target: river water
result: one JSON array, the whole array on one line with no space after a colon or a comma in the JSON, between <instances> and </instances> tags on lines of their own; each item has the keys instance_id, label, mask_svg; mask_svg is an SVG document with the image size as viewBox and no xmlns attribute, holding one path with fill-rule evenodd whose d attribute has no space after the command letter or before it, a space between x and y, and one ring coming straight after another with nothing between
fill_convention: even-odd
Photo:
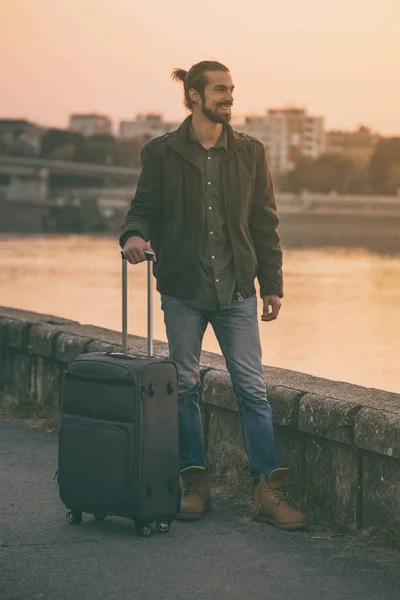
<instances>
[{"instance_id":1,"label":"river water","mask_svg":"<svg viewBox=\"0 0 400 600\"><path fill-rule=\"evenodd\" d=\"M373 254L363 250L333 249L290 249L284 251L284 281L285 295L278 321L260 324L264 364L300 371L328 378L400 393L400 257ZM0 235L0 305L40 312L73 319L83 323L119 330L121 321L121 266L117 241L108 237L70 236L25 236ZM146 336L146 264L129 268L129 333ZM166 341L159 295L154 293L154 337ZM210 327L204 339L204 350L219 352L218 345Z\"/></svg>"}]
</instances>

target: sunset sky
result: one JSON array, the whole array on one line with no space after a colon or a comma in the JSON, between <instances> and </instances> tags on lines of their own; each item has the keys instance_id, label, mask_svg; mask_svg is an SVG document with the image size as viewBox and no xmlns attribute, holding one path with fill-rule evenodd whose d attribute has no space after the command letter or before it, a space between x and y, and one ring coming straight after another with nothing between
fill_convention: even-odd
<instances>
[{"instance_id":1,"label":"sunset sky","mask_svg":"<svg viewBox=\"0 0 400 600\"><path fill-rule=\"evenodd\" d=\"M187 0L9 0L0 6L0 54L1 68L0 117L24 117L44 125L67 126L69 113L98 111L110 115L116 127L120 119L131 119L138 112L158 111L168 120L179 120L184 117L181 86L170 81L170 72L176 65L187 69L199 60L216 59L230 67L236 88L234 112L238 115L263 112L267 107L291 104L306 106L312 113L325 115L327 128L354 128L363 123L384 134L400 134L400 0L278 0L202 0L198 2Z\"/></svg>"}]
</instances>

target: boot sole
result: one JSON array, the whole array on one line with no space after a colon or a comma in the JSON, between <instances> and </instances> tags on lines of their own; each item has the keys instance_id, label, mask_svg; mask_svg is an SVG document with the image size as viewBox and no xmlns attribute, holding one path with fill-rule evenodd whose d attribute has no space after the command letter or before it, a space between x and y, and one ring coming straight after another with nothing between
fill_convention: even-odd
<instances>
[{"instance_id":1,"label":"boot sole","mask_svg":"<svg viewBox=\"0 0 400 600\"><path fill-rule=\"evenodd\" d=\"M307 529L308 527L307 522L301 522L285 524L276 522L269 518L255 515L253 515L252 518L254 522L271 525L277 528L284 530L292 530Z\"/></svg>"}]
</instances>

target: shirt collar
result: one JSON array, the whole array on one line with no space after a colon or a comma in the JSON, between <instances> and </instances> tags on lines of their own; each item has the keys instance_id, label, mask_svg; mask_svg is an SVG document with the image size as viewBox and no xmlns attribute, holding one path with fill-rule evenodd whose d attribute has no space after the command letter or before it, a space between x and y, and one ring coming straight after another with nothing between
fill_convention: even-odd
<instances>
[{"instance_id":1,"label":"shirt collar","mask_svg":"<svg viewBox=\"0 0 400 600\"><path fill-rule=\"evenodd\" d=\"M226 149L228 148L227 136L227 132L225 127L224 126L220 137L218 141L213 147L214 148L221 148L219 147ZM189 134L191 139L197 143L201 145L199 141L196 136L192 126L192 122L190 120L189 129Z\"/></svg>"}]
</instances>

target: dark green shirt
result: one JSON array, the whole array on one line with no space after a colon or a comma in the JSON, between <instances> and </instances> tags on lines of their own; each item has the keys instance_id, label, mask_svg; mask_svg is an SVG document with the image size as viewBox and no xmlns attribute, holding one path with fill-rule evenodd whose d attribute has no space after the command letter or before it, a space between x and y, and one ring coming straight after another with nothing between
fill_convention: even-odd
<instances>
[{"instance_id":1,"label":"dark green shirt","mask_svg":"<svg viewBox=\"0 0 400 600\"><path fill-rule=\"evenodd\" d=\"M221 179L221 163L227 149L227 136L225 128L216 146L207 150L203 147L196 137L190 124L190 135L192 142L189 149L190 153L201 173L202 184L203 188L202 219L199 224L200 234L198 273L199 284L194 297L188 302L191 306L203 310L215 310L229 308L231 305L236 285L236 279L232 247L230 240L226 216Z\"/></svg>"}]
</instances>

